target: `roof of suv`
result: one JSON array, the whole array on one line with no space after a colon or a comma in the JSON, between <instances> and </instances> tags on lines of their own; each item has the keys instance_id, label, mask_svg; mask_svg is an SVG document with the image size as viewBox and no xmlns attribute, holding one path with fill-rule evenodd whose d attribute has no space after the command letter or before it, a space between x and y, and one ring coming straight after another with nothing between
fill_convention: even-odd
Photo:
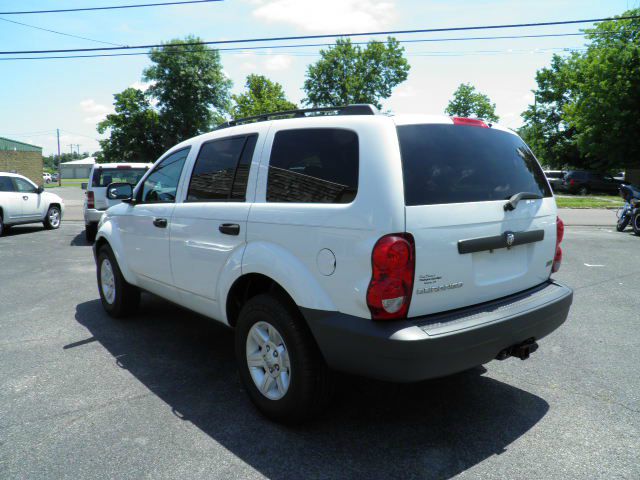
<instances>
[{"instance_id":1,"label":"roof of suv","mask_svg":"<svg viewBox=\"0 0 640 480\"><path fill-rule=\"evenodd\" d=\"M107 163L103 164L95 164L94 168L107 169L113 169L125 167L140 168L144 168L153 165L153 163Z\"/></svg>"},{"instance_id":2,"label":"roof of suv","mask_svg":"<svg viewBox=\"0 0 640 480\"><path fill-rule=\"evenodd\" d=\"M28 179L28 178L22 175L10 172L4 172L0 171L0 175L5 176L16 177L20 178L24 178Z\"/></svg>"}]
</instances>

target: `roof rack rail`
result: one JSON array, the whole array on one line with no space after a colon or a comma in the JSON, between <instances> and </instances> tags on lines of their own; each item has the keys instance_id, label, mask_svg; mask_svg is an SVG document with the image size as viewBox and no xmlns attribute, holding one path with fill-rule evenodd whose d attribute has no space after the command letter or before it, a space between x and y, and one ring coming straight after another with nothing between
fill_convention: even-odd
<instances>
[{"instance_id":1,"label":"roof rack rail","mask_svg":"<svg viewBox=\"0 0 640 480\"><path fill-rule=\"evenodd\" d=\"M326 107L320 107L276 112L231 120L218 125L215 130L221 129L244 124L285 118L300 118L320 116L333 114L336 115L375 115L378 113L376 107L370 104L351 104L346 106Z\"/></svg>"}]
</instances>

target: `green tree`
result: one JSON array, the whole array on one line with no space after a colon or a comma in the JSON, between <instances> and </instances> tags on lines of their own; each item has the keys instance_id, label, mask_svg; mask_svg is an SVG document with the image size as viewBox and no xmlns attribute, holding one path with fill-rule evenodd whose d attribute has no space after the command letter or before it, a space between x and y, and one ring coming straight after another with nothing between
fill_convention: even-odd
<instances>
[{"instance_id":1,"label":"green tree","mask_svg":"<svg viewBox=\"0 0 640 480\"><path fill-rule=\"evenodd\" d=\"M109 131L110 137L100 141L101 151L98 157L99 162L148 162L155 161L166 148L164 143L160 126L160 116L153 108L149 100L142 91L134 88L127 88L122 92L114 95L114 100L115 113L107 115L106 119L99 123L97 127L98 132L102 134Z\"/></svg>"},{"instance_id":2,"label":"green tree","mask_svg":"<svg viewBox=\"0 0 640 480\"><path fill-rule=\"evenodd\" d=\"M524 121L524 125L519 132L523 138L537 155L541 162L551 168L562 168L568 166L579 166L581 162L581 157L576 141L576 129L566 121L564 112L566 107L574 99L576 90L575 75L577 64L580 60L579 54L575 53L568 57L553 56L550 66L539 70L536 74L536 81L538 86L534 93L535 100L522 115Z\"/></svg>"},{"instance_id":3,"label":"green tree","mask_svg":"<svg viewBox=\"0 0 640 480\"><path fill-rule=\"evenodd\" d=\"M349 39L338 39L335 46L320 51L321 59L308 67L304 84L306 96L304 103L314 106L336 106L357 103L370 103L381 109L380 100L388 98L391 94L394 87L406 80L410 67L404 55L404 48L394 39L389 37L386 42L370 41L365 48L352 44Z\"/></svg>"},{"instance_id":4,"label":"green tree","mask_svg":"<svg viewBox=\"0 0 640 480\"><path fill-rule=\"evenodd\" d=\"M273 82L264 76L252 74L247 77L245 86L247 91L239 95L233 95L232 97L234 104L232 108L232 115L236 118L252 116L280 111L292 110L297 108L296 104L287 100L282 87L279 83Z\"/></svg>"},{"instance_id":5,"label":"green tree","mask_svg":"<svg viewBox=\"0 0 640 480\"><path fill-rule=\"evenodd\" d=\"M593 169L604 170L625 166L640 168L640 143L637 136L640 130L640 19L636 19L603 22L591 29L586 29L586 37L590 42L586 52L582 54L575 70L575 96L564 109L566 121L576 130L575 136L579 150L585 157L587 166ZM640 8L625 12L622 16L640 16Z\"/></svg>"},{"instance_id":6,"label":"green tree","mask_svg":"<svg viewBox=\"0 0 640 480\"><path fill-rule=\"evenodd\" d=\"M475 117L494 122L498 122L499 118L495 112L495 104L492 104L488 96L479 92L470 84L460 84L445 110L446 114L451 116L470 117Z\"/></svg>"},{"instance_id":7,"label":"green tree","mask_svg":"<svg viewBox=\"0 0 640 480\"><path fill-rule=\"evenodd\" d=\"M149 55L152 65L143 71L143 79L153 85L147 90L147 95L157 100L157 107L163 132L164 146L168 147L209 130L223 119L229 109L231 81L224 74L219 52L204 45L184 45L202 41L197 37L189 36L184 39L174 39L160 47L152 49Z\"/></svg>"}]
</instances>

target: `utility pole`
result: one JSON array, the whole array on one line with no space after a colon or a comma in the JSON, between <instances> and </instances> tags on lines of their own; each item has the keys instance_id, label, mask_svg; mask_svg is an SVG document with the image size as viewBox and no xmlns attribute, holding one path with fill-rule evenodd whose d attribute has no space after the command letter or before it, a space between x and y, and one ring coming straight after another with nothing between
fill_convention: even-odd
<instances>
[{"instance_id":1,"label":"utility pole","mask_svg":"<svg viewBox=\"0 0 640 480\"><path fill-rule=\"evenodd\" d=\"M60 188L61 186L61 177L62 179L61 170L61 163L60 142L60 132L58 128L57 131L57 140L58 160L58 183Z\"/></svg>"}]
</instances>

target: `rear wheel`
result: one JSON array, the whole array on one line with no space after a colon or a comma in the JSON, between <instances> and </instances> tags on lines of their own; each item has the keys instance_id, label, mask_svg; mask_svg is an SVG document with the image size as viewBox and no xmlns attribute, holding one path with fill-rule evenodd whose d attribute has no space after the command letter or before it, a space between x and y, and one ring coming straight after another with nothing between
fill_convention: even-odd
<instances>
[{"instance_id":1,"label":"rear wheel","mask_svg":"<svg viewBox=\"0 0 640 480\"><path fill-rule=\"evenodd\" d=\"M43 224L46 229L55 229L59 228L61 221L61 215L60 208L56 206L50 206L44 219Z\"/></svg>"},{"instance_id":2,"label":"rear wheel","mask_svg":"<svg viewBox=\"0 0 640 480\"><path fill-rule=\"evenodd\" d=\"M264 294L251 298L241 310L236 328L235 345L241 380L252 401L261 412L271 419L285 423L296 423L307 419L320 412L328 402L331 392L330 373L312 336L295 308L279 298Z\"/></svg>"},{"instance_id":3,"label":"rear wheel","mask_svg":"<svg viewBox=\"0 0 640 480\"><path fill-rule=\"evenodd\" d=\"M134 312L138 307L140 300L140 292L138 288L126 282L119 268L112 251L108 246L103 246L98 253L97 270L97 279L100 296L103 307L108 314L115 318L122 318Z\"/></svg>"},{"instance_id":4,"label":"rear wheel","mask_svg":"<svg viewBox=\"0 0 640 480\"><path fill-rule=\"evenodd\" d=\"M0 236L1 236L5 233L7 228L4 224L1 212L0 214Z\"/></svg>"},{"instance_id":5,"label":"rear wheel","mask_svg":"<svg viewBox=\"0 0 640 480\"><path fill-rule=\"evenodd\" d=\"M590 191L588 187L585 185L583 185L578 188L578 194L584 196L584 195L588 195Z\"/></svg>"},{"instance_id":6,"label":"rear wheel","mask_svg":"<svg viewBox=\"0 0 640 480\"><path fill-rule=\"evenodd\" d=\"M635 213L632 218L632 224L633 230L635 235L640 235L640 213Z\"/></svg>"}]
</instances>

